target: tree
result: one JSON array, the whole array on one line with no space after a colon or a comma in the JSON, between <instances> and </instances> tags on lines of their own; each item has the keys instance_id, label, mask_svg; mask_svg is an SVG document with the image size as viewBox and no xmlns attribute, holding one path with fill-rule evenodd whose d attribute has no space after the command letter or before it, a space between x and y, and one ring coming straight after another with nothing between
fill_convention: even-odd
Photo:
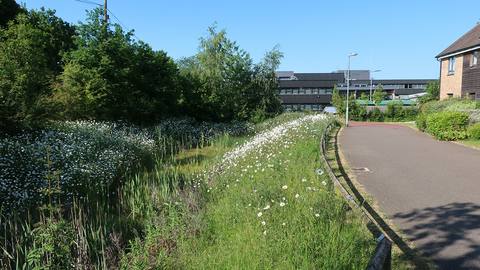
<instances>
[{"instance_id":1,"label":"tree","mask_svg":"<svg viewBox=\"0 0 480 270\"><path fill-rule=\"evenodd\" d=\"M8 27L7 26L8 22L14 19L15 19L16 15L22 12L22 10L20 6L13 0L0 0L0 28Z\"/></svg>"},{"instance_id":2,"label":"tree","mask_svg":"<svg viewBox=\"0 0 480 270\"><path fill-rule=\"evenodd\" d=\"M69 49L72 43L72 37L75 29L54 15L55 11L43 10L37 12L33 11L18 14L15 20L11 20L4 29L0 27L0 126L17 126L23 124L42 124L45 120L45 105L41 101L50 94L49 84L51 79L63 69L59 55Z\"/></svg>"},{"instance_id":3,"label":"tree","mask_svg":"<svg viewBox=\"0 0 480 270\"><path fill-rule=\"evenodd\" d=\"M372 98L375 103L377 106L385 99L387 94L384 90L382 85L380 84L378 84L378 89L376 90L375 91Z\"/></svg>"},{"instance_id":4,"label":"tree","mask_svg":"<svg viewBox=\"0 0 480 270\"><path fill-rule=\"evenodd\" d=\"M428 93L418 98L418 102L421 103L425 103L431 101L440 99L439 98L439 90L440 92L439 85L439 81L438 80L434 81L430 81L426 86L425 91Z\"/></svg>"},{"instance_id":5,"label":"tree","mask_svg":"<svg viewBox=\"0 0 480 270\"><path fill-rule=\"evenodd\" d=\"M337 84L336 86L335 84L332 97L331 105L337 108L337 113L341 115L344 115L346 111L346 101L346 97L345 97L341 95L340 94L337 88Z\"/></svg>"},{"instance_id":6,"label":"tree","mask_svg":"<svg viewBox=\"0 0 480 270\"><path fill-rule=\"evenodd\" d=\"M265 54L264 58L260 63L255 65L247 52L239 48L236 42L227 38L225 28L217 33L215 24L209 29L209 36L200 39L199 51L196 56L180 59L180 72L186 81L190 82L192 87L184 88L182 96L182 105L186 113L200 120L226 121L235 120L257 119L258 122L263 118L269 117L281 111L281 101L278 95L279 85L275 71L278 67L283 54L276 45L272 51Z\"/></svg>"},{"instance_id":7,"label":"tree","mask_svg":"<svg viewBox=\"0 0 480 270\"><path fill-rule=\"evenodd\" d=\"M74 42L76 49L68 52L63 59L66 64L65 70L52 85L55 91L52 100L61 107L58 116L68 119L122 120L139 123L149 122L166 115L170 115L176 112L180 96L178 89L178 74L177 65L163 51L155 52L149 45L142 42L136 42L132 40L133 32L124 33L119 25L106 25L103 20L103 10L96 9L88 13L87 23L78 25L78 35Z\"/></svg>"}]
</instances>

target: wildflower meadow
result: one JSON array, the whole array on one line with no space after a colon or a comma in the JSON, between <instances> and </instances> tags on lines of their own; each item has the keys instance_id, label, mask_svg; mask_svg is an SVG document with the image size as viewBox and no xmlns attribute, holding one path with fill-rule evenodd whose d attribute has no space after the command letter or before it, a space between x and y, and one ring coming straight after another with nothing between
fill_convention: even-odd
<instances>
[{"instance_id":1,"label":"wildflower meadow","mask_svg":"<svg viewBox=\"0 0 480 270\"><path fill-rule=\"evenodd\" d=\"M47 269L310 269L363 269L372 256L376 243L368 230L352 212L345 201L334 194L333 186L321 162L319 145L321 136L330 119L322 114L289 113L257 125L197 123L190 119L166 119L154 127L141 128L121 123L103 122L62 122L44 130L15 136L3 136L0 145L0 194L2 199L0 267L4 268ZM35 215L36 206L46 203L53 195L58 214ZM48 184L45 176L57 171L53 180L59 191L55 194L38 192Z\"/></svg>"}]
</instances>

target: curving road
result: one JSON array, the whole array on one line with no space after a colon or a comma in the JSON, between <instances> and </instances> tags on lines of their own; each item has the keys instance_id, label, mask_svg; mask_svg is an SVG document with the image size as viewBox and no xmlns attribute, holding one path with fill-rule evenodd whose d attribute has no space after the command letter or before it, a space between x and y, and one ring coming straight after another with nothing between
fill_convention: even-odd
<instances>
[{"instance_id":1,"label":"curving road","mask_svg":"<svg viewBox=\"0 0 480 270\"><path fill-rule=\"evenodd\" d=\"M480 151L449 142L439 141L430 136L405 126L390 124L351 122L349 127L343 128L339 135L339 147L350 168L368 168L369 171L360 171L354 172L356 179L371 196L377 201L380 208L386 212L397 226L401 228L423 253L426 257L431 258L440 269L480 269Z\"/></svg>"}]
</instances>

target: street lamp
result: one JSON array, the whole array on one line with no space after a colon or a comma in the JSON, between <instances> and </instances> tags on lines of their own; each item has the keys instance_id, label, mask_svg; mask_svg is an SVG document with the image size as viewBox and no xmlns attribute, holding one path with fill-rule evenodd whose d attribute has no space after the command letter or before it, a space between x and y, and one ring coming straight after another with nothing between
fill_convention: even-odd
<instances>
[{"instance_id":1,"label":"street lamp","mask_svg":"<svg viewBox=\"0 0 480 270\"><path fill-rule=\"evenodd\" d=\"M370 70L370 100L368 101L372 101L372 78L371 73L374 72L379 72L382 70L376 70L374 71Z\"/></svg>"},{"instance_id":2,"label":"street lamp","mask_svg":"<svg viewBox=\"0 0 480 270\"><path fill-rule=\"evenodd\" d=\"M352 53L348 55L348 61L347 78L347 99L346 116L346 124L347 128L349 124L348 120L349 102L349 93L350 75L350 58L351 56L355 56L358 54L356 53Z\"/></svg>"}]
</instances>

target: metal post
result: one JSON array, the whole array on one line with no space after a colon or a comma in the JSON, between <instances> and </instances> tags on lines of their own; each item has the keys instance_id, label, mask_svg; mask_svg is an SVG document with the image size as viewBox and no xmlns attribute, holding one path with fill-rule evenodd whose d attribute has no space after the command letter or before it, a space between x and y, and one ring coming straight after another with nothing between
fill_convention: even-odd
<instances>
[{"instance_id":1,"label":"metal post","mask_svg":"<svg viewBox=\"0 0 480 270\"><path fill-rule=\"evenodd\" d=\"M372 81L373 79L371 75L372 72L379 72L382 70L376 70L374 71L370 70L370 101L372 101L372 89L373 85Z\"/></svg>"},{"instance_id":2,"label":"metal post","mask_svg":"<svg viewBox=\"0 0 480 270\"><path fill-rule=\"evenodd\" d=\"M346 125L348 128L349 124L348 118L349 110L349 93L350 75L350 56L355 56L358 54L356 53L352 53L348 55L348 61L347 78L347 98L346 115Z\"/></svg>"}]
</instances>

